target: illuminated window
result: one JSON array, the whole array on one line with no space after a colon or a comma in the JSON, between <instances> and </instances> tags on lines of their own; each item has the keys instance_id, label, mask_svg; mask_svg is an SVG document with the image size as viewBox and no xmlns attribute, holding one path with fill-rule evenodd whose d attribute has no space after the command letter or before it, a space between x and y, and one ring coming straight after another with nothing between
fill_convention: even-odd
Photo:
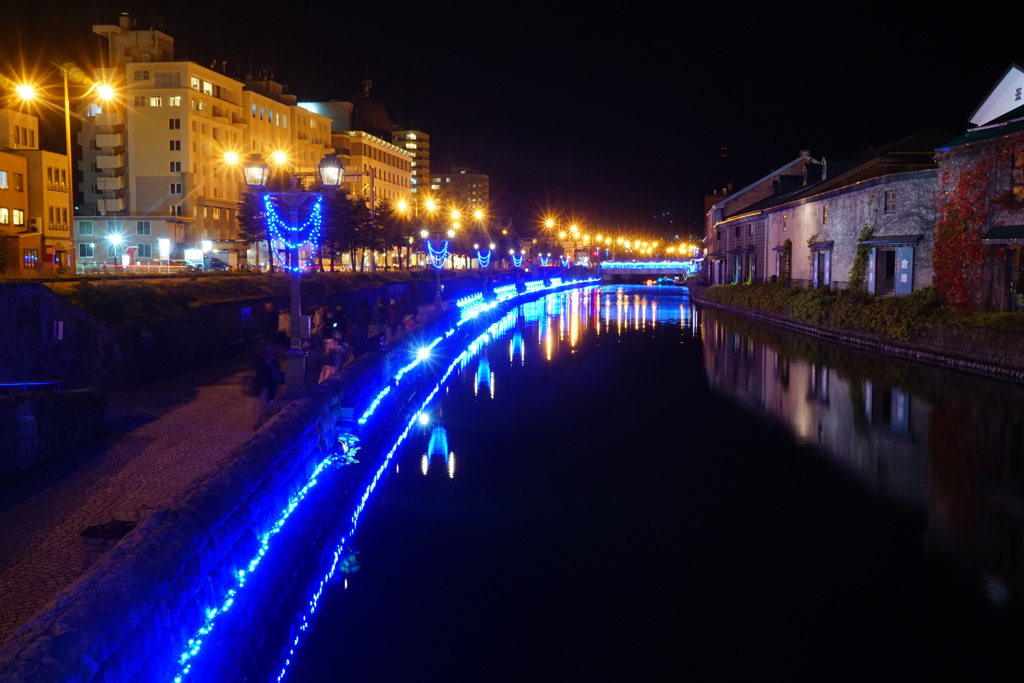
<instances>
[{"instance_id":1,"label":"illuminated window","mask_svg":"<svg viewBox=\"0 0 1024 683\"><path fill-rule=\"evenodd\" d=\"M10 223L10 211L8 208L0 207L0 225L6 225Z\"/></svg>"},{"instance_id":2,"label":"illuminated window","mask_svg":"<svg viewBox=\"0 0 1024 683\"><path fill-rule=\"evenodd\" d=\"M200 79L195 76L190 76L190 88L197 91L200 90Z\"/></svg>"},{"instance_id":3,"label":"illuminated window","mask_svg":"<svg viewBox=\"0 0 1024 683\"><path fill-rule=\"evenodd\" d=\"M822 224L827 224L829 215L829 209L828 205L824 205L822 211Z\"/></svg>"},{"instance_id":4,"label":"illuminated window","mask_svg":"<svg viewBox=\"0 0 1024 683\"><path fill-rule=\"evenodd\" d=\"M891 214L895 213L896 203L896 194L895 190L887 190L884 195L884 214Z\"/></svg>"},{"instance_id":5,"label":"illuminated window","mask_svg":"<svg viewBox=\"0 0 1024 683\"><path fill-rule=\"evenodd\" d=\"M25 214L23 210L19 209L12 209L12 224L15 226L25 226Z\"/></svg>"},{"instance_id":6,"label":"illuminated window","mask_svg":"<svg viewBox=\"0 0 1024 683\"><path fill-rule=\"evenodd\" d=\"M162 107L162 96L149 96L149 107Z\"/></svg>"},{"instance_id":7,"label":"illuminated window","mask_svg":"<svg viewBox=\"0 0 1024 683\"><path fill-rule=\"evenodd\" d=\"M0 189L8 189L9 185L9 177L7 171L0 170Z\"/></svg>"},{"instance_id":8,"label":"illuminated window","mask_svg":"<svg viewBox=\"0 0 1024 683\"><path fill-rule=\"evenodd\" d=\"M168 105L172 107L176 107L181 106L181 96L168 96Z\"/></svg>"}]
</instances>

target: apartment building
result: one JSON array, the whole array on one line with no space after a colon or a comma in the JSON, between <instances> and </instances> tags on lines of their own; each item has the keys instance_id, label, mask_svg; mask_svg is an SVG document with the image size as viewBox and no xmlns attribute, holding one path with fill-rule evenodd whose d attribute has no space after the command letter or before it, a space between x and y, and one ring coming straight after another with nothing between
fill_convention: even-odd
<instances>
[{"instance_id":1,"label":"apartment building","mask_svg":"<svg viewBox=\"0 0 1024 683\"><path fill-rule=\"evenodd\" d=\"M78 139L84 153L80 165L83 202L77 226L79 270L88 271L102 266L143 265L186 257L186 251L222 251L218 258L234 266L247 261L247 245L237 242L236 210L244 187L240 163L247 153L280 154L287 171L312 174L324 153L330 153L330 119L298 107L295 97L285 93L283 86L266 77L237 80L213 68L173 59L173 38L155 30L134 31L130 17L122 16L119 24L94 26L92 31L108 39L110 67L100 77L122 85L122 91L109 102L91 102L83 109L84 121Z\"/></svg>"}]
</instances>

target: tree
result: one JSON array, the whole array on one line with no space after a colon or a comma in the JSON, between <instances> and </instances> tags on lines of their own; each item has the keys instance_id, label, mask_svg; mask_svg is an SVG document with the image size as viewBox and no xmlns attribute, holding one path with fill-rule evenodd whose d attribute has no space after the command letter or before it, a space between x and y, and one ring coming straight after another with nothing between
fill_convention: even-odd
<instances>
[{"instance_id":1,"label":"tree","mask_svg":"<svg viewBox=\"0 0 1024 683\"><path fill-rule=\"evenodd\" d=\"M271 270L273 270L273 254L267 229L262 199L260 195L251 191L243 193L236 215L239 226L238 238L250 245L263 241L267 241L268 260ZM255 265L259 270L259 252L257 248L257 260Z\"/></svg>"},{"instance_id":2,"label":"tree","mask_svg":"<svg viewBox=\"0 0 1024 683\"><path fill-rule=\"evenodd\" d=\"M325 252L329 258L330 270L333 271L342 254L353 251L359 225L355 215L353 201L348 195L347 191L340 188L334 191L329 191L324 194L324 214L322 236L320 248L322 256Z\"/></svg>"}]
</instances>

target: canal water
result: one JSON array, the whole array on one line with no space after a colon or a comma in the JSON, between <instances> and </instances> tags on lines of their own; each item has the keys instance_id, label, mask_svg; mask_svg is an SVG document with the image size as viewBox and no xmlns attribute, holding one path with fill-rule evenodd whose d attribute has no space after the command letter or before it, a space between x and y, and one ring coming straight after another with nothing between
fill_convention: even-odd
<instances>
[{"instance_id":1,"label":"canal water","mask_svg":"<svg viewBox=\"0 0 1024 683\"><path fill-rule=\"evenodd\" d=\"M1019 664L1013 655L1022 632L1019 603L1024 559L1024 394L1020 386L866 355L779 332L717 311L696 308L684 288L627 286L574 290L524 305L450 376L396 452L365 506L347 549L346 565L317 597L319 607L286 665L259 680L323 681L725 680L776 675L802 680L977 679Z\"/></svg>"}]
</instances>

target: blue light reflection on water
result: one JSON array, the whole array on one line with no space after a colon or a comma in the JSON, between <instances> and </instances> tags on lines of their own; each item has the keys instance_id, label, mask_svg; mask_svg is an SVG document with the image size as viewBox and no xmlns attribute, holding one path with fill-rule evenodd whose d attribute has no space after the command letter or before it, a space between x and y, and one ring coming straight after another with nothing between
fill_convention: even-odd
<instances>
[{"instance_id":1,"label":"blue light reflection on water","mask_svg":"<svg viewBox=\"0 0 1024 683\"><path fill-rule=\"evenodd\" d=\"M190 639L177 661L177 672L171 681L180 683L195 673L195 662L220 621L235 603L238 595L253 578L258 567L269 554L272 539L282 529L310 492L337 463L350 464L347 459L335 451L318 463L308 481L288 502L271 528L259 536L260 545L254 557L248 561L246 568L236 571L234 584L215 607L207 608L205 620ZM346 541L355 531L361 513L395 453L419 418L421 412L435 397L440 389L456 369L464 369L468 362L493 335L499 335L513 325L520 312L514 310L490 326L455 357L422 403L421 409L412 415L373 475L353 511L349 530L338 542L330 564L308 602L308 611L300 615L297 630L277 679L282 680L286 674L301 633L308 629L308 617L315 613L324 588L334 575L339 562L345 558L344 548ZM420 349L413 352L414 360L398 372L393 381L381 390L357 422L364 425L392 391L413 367L425 368L429 355ZM478 297L470 297L465 301L467 307L456 324L458 328L474 319L483 311L493 308L494 303L485 303ZM583 286L597 282L592 278L588 280L564 282L557 278L548 283L539 281L526 283L528 293L559 289L565 285ZM338 442L344 451L358 442L358 438L349 432L338 435ZM452 328L429 344L428 351L456 333L456 328ZM513 287L500 293L499 300L509 300L521 295Z\"/></svg>"}]
</instances>

